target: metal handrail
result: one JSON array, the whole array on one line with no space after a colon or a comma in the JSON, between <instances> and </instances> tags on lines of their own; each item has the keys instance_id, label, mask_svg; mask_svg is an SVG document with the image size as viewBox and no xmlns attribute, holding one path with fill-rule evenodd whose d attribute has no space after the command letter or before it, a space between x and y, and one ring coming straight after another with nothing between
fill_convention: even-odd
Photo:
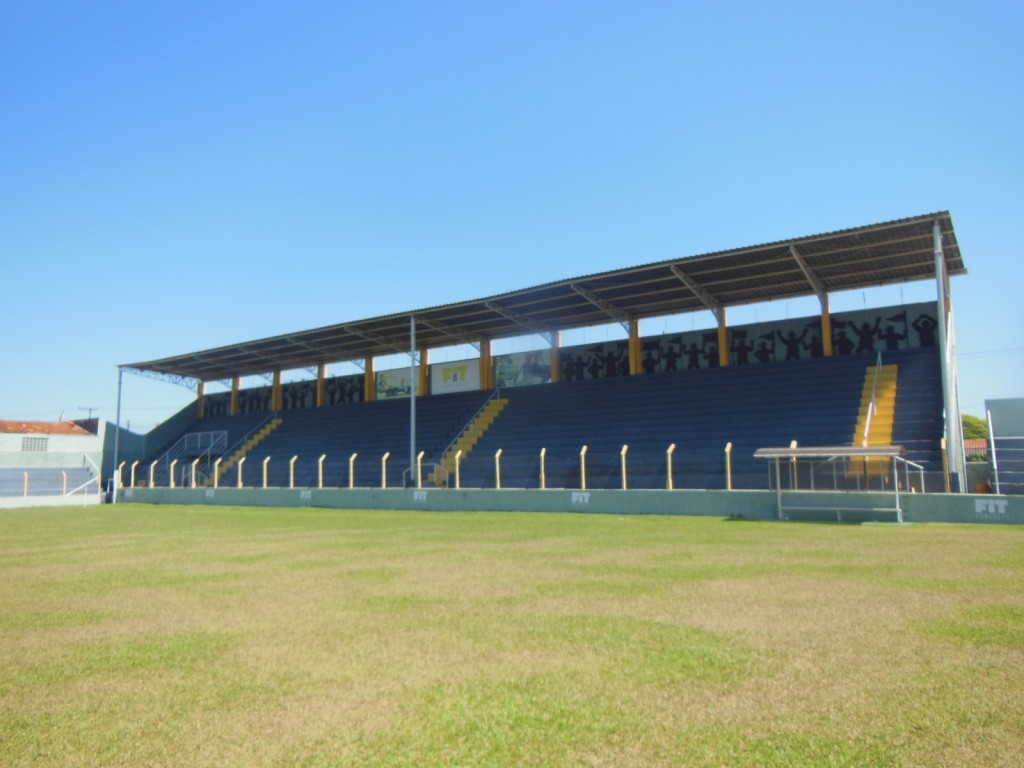
<instances>
[{"instance_id":1,"label":"metal handrail","mask_svg":"<svg viewBox=\"0 0 1024 768\"><path fill-rule=\"evenodd\" d=\"M902 457L896 456L894 460L904 465L904 480L907 490L911 490L909 478L909 473L911 467L917 470L919 474L920 484L920 492L925 494L925 467L918 463L906 459Z\"/></svg>"},{"instance_id":2,"label":"metal handrail","mask_svg":"<svg viewBox=\"0 0 1024 768\"><path fill-rule=\"evenodd\" d=\"M447 446L441 451L440 455L442 462L444 458L467 430L481 414L488 404L494 399L499 396L500 390L496 388L488 397L476 412L475 412Z\"/></svg>"},{"instance_id":3,"label":"metal handrail","mask_svg":"<svg viewBox=\"0 0 1024 768\"><path fill-rule=\"evenodd\" d=\"M872 388L871 400L869 406L863 437L862 445L866 446L867 444L870 431L871 422L876 409L877 389L878 380L882 364L881 352L879 350L877 357Z\"/></svg>"}]
</instances>

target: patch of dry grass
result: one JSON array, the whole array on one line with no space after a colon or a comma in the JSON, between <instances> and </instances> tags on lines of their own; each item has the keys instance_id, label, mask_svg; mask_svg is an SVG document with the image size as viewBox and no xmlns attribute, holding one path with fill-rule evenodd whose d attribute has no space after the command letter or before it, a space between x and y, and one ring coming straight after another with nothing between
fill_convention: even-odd
<instances>
[{"instance_id":1,"label":"patch of dry grass","mask_svg":"<svg viewBox=\"0 0 1024 768\"><path fill-rule=\"evenodd\" d=\"M1024 751L1024 530L982 526L849 526L735 522L712 519L523 514L444 514L117 505L99 508L11 510L0 517L0 764L7 766L178 765L405 765L1012 766Z\"/></svg>"}]
</instances>

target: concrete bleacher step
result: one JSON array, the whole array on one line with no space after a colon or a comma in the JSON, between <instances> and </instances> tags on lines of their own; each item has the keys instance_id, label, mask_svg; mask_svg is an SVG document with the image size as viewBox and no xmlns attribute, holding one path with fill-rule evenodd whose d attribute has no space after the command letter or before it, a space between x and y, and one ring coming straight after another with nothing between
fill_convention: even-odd
<instances>
[{"instance_id":1,"label":"concrete bleacher step","mask_svg":"<svg viewBox=\"0 0 1024 768\"><path fill-rule=\"evenodd\" d=\"M218 481L257 445L282 424L283 420L278 417L274 417L261 428L241 446L225 461L220 463L215 479L212 475L205 484L212 485Z\"/></svg>"},{"instance_id":2,"label":"concrete bleacher step","mask_svg":"<svg viewBox=\"0 0 1024 768\"><path fill-rule=\"evenodd\" d=\"M457 459L464 460L494 423L509 403L509 398L496 397L489 400L470 422L442 457L439 463L445 474L444 478L438 477L439 473L435 470L428 473L427 484L437 486L442 485L449 477L455 473Z\"/></svg>"},{"instance_id":3,"label":"concrete bleacher step","mask_svg":"<svg viewBox=\"0 0 1024 768\"><path fill-rule=\"evenodd\" d=\"M880 366L869 366L865 372L858 417L851 443L855 445L873 446L885 446L892 445L896 407L898 376L898 366L894 364ZM877 476L890 471L890 460L883 458L873 458L855 464L854 472L865 473L868 477Z\"/></svg>"}]
</instances>

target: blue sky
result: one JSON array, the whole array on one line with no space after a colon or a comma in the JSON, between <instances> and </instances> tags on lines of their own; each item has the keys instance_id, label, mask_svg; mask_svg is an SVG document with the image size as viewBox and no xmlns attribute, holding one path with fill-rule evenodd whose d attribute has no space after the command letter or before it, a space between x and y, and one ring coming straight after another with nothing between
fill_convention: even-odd
<instances>
[{"instance_id":1,"label":"blue sky","mask_svg":"<svg viewBox=\"0 0 1024 768\"><path fill-rule=\"evenodd\" d=\"M380 2L67 2L5 0L0 6L0 321L6 332L0 418L48 420L85 417L84 406L114 420L118 365L372 316L488 295L572 276L949 209L970 275L954 280L964 411L981 415L985 398L1024 397L1020 211L1024 208L1023 6L1019 3ZM128 376L123 415L135 429L147 430L192 398L177 385ZM935 298L934 285L920 284L835 298L835 309ZM732 322L812 313L814 302L733 311ZM649 321L641 330L658 334L669 321Z\"/></svg>"}]
</instances>

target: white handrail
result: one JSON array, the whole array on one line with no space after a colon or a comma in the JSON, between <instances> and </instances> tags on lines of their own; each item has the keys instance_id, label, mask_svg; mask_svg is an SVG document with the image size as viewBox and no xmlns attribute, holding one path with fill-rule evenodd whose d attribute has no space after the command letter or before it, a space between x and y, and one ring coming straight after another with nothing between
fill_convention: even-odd
<instances>
[{"instance_id":1,"label":"white handrail","mask_svg":"<svg viewBox=\"0 0 1024 768\"><path fill-rule=\"evenodd\" d=\"M882 366L881 353L880 350L877 355L873 381L871 399L866 420L863 436L862 446L867 446L869 437L871 422L876 409L877 387L879 375Z\"/></svg>"}]
</instances>

